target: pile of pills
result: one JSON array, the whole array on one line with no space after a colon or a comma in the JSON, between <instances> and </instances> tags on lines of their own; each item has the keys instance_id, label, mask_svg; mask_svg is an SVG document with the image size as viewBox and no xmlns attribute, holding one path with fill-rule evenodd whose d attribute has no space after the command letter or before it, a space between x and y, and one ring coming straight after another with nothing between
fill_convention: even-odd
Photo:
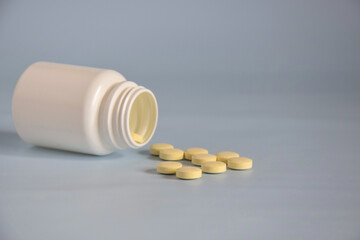
<instances>
[{"instance_id":1,"label":"pile of pills","mask_svg":"<svg viewBox=\"0 0 360 240\"><path fill-rule=\"evenodd\" d=\"M244 170L252 168L252 161L250 158L240 157L238 153L232 152L220 152L215 155L208 153L208 150L201 148L190 148L185 150L175 149L173 145L164 143L158 143L150 146L150 154L157 156L161 159L166 161L162 162L157 165L157 172L163 174L176 174L177 177L181 179L194 179L202 177L202 172L214 174L226 172L227 168L238 170ZM176 161L184 159L190 160L193 165L199 166L202 168L196 167L183 167L181 163Z\"/></svg>"}]
</instances>

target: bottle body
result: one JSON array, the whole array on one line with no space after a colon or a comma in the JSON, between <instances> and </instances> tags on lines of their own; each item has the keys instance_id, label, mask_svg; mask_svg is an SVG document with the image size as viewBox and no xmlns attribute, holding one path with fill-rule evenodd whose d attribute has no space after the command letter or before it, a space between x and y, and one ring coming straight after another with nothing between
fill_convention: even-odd
<instances>
[{"instance_id":1,"label":"bottle body","mask_svg":"<svg viewBox=\"0 0 360 240\"><path fill-rule=\"evenodd\" d=\"M14 124L18 133L23 140L35 145L71 151L100 155L108 154L119 148L134 147L140 147L148 142L155 130L157 121L157 104L154 96L150 91L128 81L118 72L111 70L43 62L37 62L27 68L18 81L14 92L12 108ZM133 109L131 104L137 101L137 96L129 95L132 91L142 89L142 94L147 94L140 107ZM143 135L147 134L145 139L136 143L134 139L129 139L136 129L131 125L142 125L143 127L138 134ZM131 121L131 111L137 112L136 119ZM119 104L121 95L123 99ZM123 103L126 99L128 104ZM146 114L141 114L142 110Z\"/></svg>"}]
</instances>

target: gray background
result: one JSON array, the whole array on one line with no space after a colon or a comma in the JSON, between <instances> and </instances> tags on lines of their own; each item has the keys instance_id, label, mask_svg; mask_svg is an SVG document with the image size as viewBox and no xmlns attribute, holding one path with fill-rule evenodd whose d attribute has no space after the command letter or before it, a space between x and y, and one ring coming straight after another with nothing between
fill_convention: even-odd
<instances>
[{"instance_id":1,"label":"gray background","mask_svg":"<svg viewBox=\"0 0 360 240\"><path fill-rule=\"evenodd\" d=\"M85 239L299 239L360 239L360 66L360 1L90 1L0 0L0 240ZM89 156L34 147L21 141L15 132L11 118L11 97L18 77L27 66L39 60L117 69L128 78L154 91L159 103L160 117L157 131L151 143L168 142L180 148L199 146L207 148L212 153L226 150L235 151L254 160L254 169L247 171L231 171L218 175L204 175L200 180L186 181L156 174L155 169L159 160L148 155L146 149L120 151L104 157Z\"/></svg>"}]
</instances>

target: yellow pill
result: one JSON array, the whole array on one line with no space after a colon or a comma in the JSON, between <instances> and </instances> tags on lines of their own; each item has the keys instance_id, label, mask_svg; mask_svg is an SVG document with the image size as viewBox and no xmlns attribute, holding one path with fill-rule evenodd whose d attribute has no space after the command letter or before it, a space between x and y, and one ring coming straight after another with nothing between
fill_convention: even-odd
<instances>
[{"instance_id":1,"label":"yellow pill","mask_svg":"<svg viewBox=\"0 0 360 240\"><path fill-rule=\"evenodd\" d=\"M185 159L190 160L192 160L192 155L199 154L207 154L208 152L208 150L201 148L189 148L185 150Z\"/></svg>"},{"instance_id":2,"label":"yellow pill","mask_svg":"<svg viewBox=\"0 0 360 240\"><path fill-rule=\"evenodd\" d=\"M234 158L228 159L227 164L228 162L228 167L232 169L239 170L243 170L252 168L252 160L250 158L242 157L238 157Z\"/></svg>"},{"instance_id":3,"label":"yellow pill","mask_svg":"<svg viewBox=\"0 0 360 240\"><path fill-rule=\"evenodd\" d=\"M202 172L200 168L196 167L181 167L176 170L176 175L178 178L185 179L193 179L200 178L202 176Z\"/></svg>"},{"instance_id":4,"label":"yellow pill","mask_svg":"<svg viewBox=\"0 0 360 240\"><path fill-rule=\"evenodd\" d=\"M166 149L173 149L174 147L173 145L164 143L158 143L156 144L152 144L150 147L150 154L158 156L160 151Z\"/></svg>"},{"instance_id":5,"label":"yellow pill","mask_svg":"<svg viewBox=\"0 0 360 240\"><path fill-rule=\"evenodd\" d=\"M182 167L182 164L178 162L162 162L157 164L157 172L163 174L175 174L177 169Z\"/></svg>"},{"instance_id":6,"label":"yellow pill","mask_svg":"<svg viewBox=\"0 0 360 240\"><path fill-rule=\"evenodd\" d=\"M144 139L142 135L132 132L131 131L131 135L134 141L141 144L142 143L144 142Z\"/></svg>"},{"instance_id":7,"label":"yellow pill","mask_svg":"<svg viewBox=\"0 0 360 240\"><path fill-rule=\"evenodd\" d=\"M234 152L220 152L216 154L217 157L217 161L221 161L225 163L226 163L228 159L232 158L239 157L239 154Z\"/></svg>"},{"instance_id":8,"label":"yellow pill","mask_svg":"<svg viewBox=\"0 0 360 240\"><path fill-rule=\"evenodd\" d=\"M182 150L178 149L165 149L160 151L159 157L164 160L179 160L183 159L184 153Z\"/></svg>"},{"instance_id":9,"label":"yellow pill","mask_svg":"<svg viewBox=\"0 0 360 240\"><path fill-rule=\"evenodd\" d=\"M211 154L196 154L192 156L192 164L196 165L200 165L199 166L204 162L216 161L216 156Z\"/></svg>"},{"instance_id":10,"label":"yellow pill","mask_svg":"<svg viewBox=\"0 0 360 240\"><path fill-rule=\"evenodd\" d=\"M202 171L206 173L222 173L226 171L227 170L226 165L224 162L218 161L213 161L211 162L203 162L201 165Z\"/></svg>"}]
</instances>

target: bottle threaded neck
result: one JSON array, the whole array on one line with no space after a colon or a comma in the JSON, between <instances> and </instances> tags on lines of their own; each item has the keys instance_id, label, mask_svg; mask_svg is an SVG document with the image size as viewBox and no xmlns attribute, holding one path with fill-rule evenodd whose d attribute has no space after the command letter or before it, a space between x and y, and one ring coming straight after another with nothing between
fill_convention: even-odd
<instances>
[{"instance_id":1,"label":"bottle threaded neck","mask_svg":"<svg viewBox=\"0 0 360 240\"><path fill-rule=\"evenodd\" d=\"M109 146L113 148L124 149L129 147L134 148L138 148L143 146L149 142L155 131L157 123L158 111L156 99L153 93L149 90L130 81L124 81L113 86L110 90L104 102L100 116L100 121L102 134L104 145Z\"/></svg>"}]
</instances>

